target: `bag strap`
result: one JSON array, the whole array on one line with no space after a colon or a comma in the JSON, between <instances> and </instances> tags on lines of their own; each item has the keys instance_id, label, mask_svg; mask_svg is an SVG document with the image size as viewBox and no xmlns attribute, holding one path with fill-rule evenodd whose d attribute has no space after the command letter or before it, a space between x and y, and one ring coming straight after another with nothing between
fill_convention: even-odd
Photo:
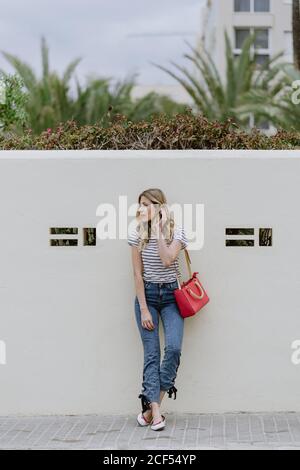
<instances>
[{"instance_id":1,"label":"bag strap","mask_svg":"<svg viewBox=\"0 0 300 470\"><path fill-rule=\"evenodd\" d=\"M189 253L187 249L185 248L184 247L185 258L189 274L189 278L193 277L192 276L191 261ZM181 286L178 277L177 273L176 272L176 276L179 289L181 289Z\"/></svg>"},{"instance_id":2,"label":"bag strap","mask_svg":"<svg viewBox=\"0 0 300 470\"><path fill-rule=\"evenodd\" d=\"M192 276L191 261L189 253L187 249L185 248L184 250L186 262L189 273L189 277L191 278Z\"/></svg>"}]
</instances>

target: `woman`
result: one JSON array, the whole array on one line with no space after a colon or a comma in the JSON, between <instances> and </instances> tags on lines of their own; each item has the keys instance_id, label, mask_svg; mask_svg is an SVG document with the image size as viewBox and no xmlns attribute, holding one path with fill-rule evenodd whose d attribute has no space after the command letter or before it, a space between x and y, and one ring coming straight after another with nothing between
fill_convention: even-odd
<instances>
[{"instance_id":1,"label":"woman","mask_svg":"<svg viewBox=\"0 0 300 470\"><path fill-rule=\"evenodd\" d=\"M178 287L177 277L181 278L178 260L179 251L189 245L183 228L176 225L168 210L166 197L160 189L152 188L144 191L138 197L139 208L136 214L138 224L128 238L128 242L132 247L132 259L134 278L136 290L135 305L135 315L144 349L143 392L139 396L142 403L142 411L136 419L141 426L151 425L152 430L164 429L166 422L165 418L160 412L160 405L167 390L170 398L173 392L175 400L177 390L174 384L180 362L184 325L184 319L180 314L173 291ZM163 324L165 339L164 358L160 366L159 315Z\"/></svg>"}]
</instances>

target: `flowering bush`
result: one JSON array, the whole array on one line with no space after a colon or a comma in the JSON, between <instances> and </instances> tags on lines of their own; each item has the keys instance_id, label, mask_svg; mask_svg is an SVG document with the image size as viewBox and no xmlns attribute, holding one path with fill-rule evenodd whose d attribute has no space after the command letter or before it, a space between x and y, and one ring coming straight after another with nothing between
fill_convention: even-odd
<instances>
[{"instance_id":1,"label":"flowering bush","mask_svg":"<svg viewBox=\"0 0 300 470\"><path fill-rule=\"evenodd\" d=\"M49 128L38 136L34 135L30 129L24 131L24 135L18 136L12 134L0 137L0 149L4 150L17 149L49 150L92 149L115 149L154 150L217 149L291 149L300 148L300 133L296 131L289 131L279 130L274 136L267 136L255 128L250 132L243 131L230 118L224 123L208 120L201 116L195 116L191 112L184 114L178 114L171 118L163 115L153 118L150 122L142 121L135 123L118 114L111 126L105 127L96 124L92 125L79 126L76 122L71 120L61 124L55 129Z\"/></svg>"}]
</instances>

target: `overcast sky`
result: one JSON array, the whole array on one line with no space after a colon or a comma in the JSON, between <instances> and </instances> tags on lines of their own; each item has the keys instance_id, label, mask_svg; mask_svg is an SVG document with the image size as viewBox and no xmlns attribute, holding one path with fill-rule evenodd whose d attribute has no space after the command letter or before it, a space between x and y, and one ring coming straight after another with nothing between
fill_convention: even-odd
<instances>
[{"instance_id":1,"label":"overcast sky","mask_svg":"<svg viewBox=\"0 0 300 470\"><path fill-rule=\"evenodd\" d=\"M81 83L85 83L85 77L90 75L123 79L133 73L138 73L137 84L163 84L176 83L172 78L149 63L151 61L168 66L170 60L180 63L187 63L181 56L189 50L183 39L188 40L191 44L195 44L197 34L200 30L203 0L1 0L0 29L0 42L1 46L0 67L9 72L14 71L3 56L2 51L8 52L29 63L40 76L41 70L40 39L44 34L50 51L50 67L61 73L72 60L78 57L83 57L75 72Z\"/></svg>"}]
</instances>

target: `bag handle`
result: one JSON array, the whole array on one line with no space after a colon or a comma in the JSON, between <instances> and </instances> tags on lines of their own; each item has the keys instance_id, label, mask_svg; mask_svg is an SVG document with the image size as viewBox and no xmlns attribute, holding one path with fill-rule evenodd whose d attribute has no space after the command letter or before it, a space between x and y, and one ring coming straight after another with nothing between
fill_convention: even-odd
<instances>
[{"instance_id":1,"label":"bag handle","mask_svg":"<svg viewBox=\"0 0 300 470\"><path fill-rule=\"evenodd\" d=\"M187 266L189 273L189 278L193 278L192 277L191 261L190 256L188 250L185 248L184 247L185 258ZM181 286L178 277L177 273L176 272L176 276L179 289L181 289Z\"/></svg>"},{"instance_id":2,"label":"bag handle","mask_svg":"<svg viewBox=\"0 0 300 470\"><path fill-rule=\"evenodd\" d=\"M198 281L198 280L193 281L198 288L200 292L200 295L199 295L192 291L193 290L189 288L187 289L191 296L198 300L201 300L204 296L204 291L202 287Z\"/></svg>"}]
</instances>

